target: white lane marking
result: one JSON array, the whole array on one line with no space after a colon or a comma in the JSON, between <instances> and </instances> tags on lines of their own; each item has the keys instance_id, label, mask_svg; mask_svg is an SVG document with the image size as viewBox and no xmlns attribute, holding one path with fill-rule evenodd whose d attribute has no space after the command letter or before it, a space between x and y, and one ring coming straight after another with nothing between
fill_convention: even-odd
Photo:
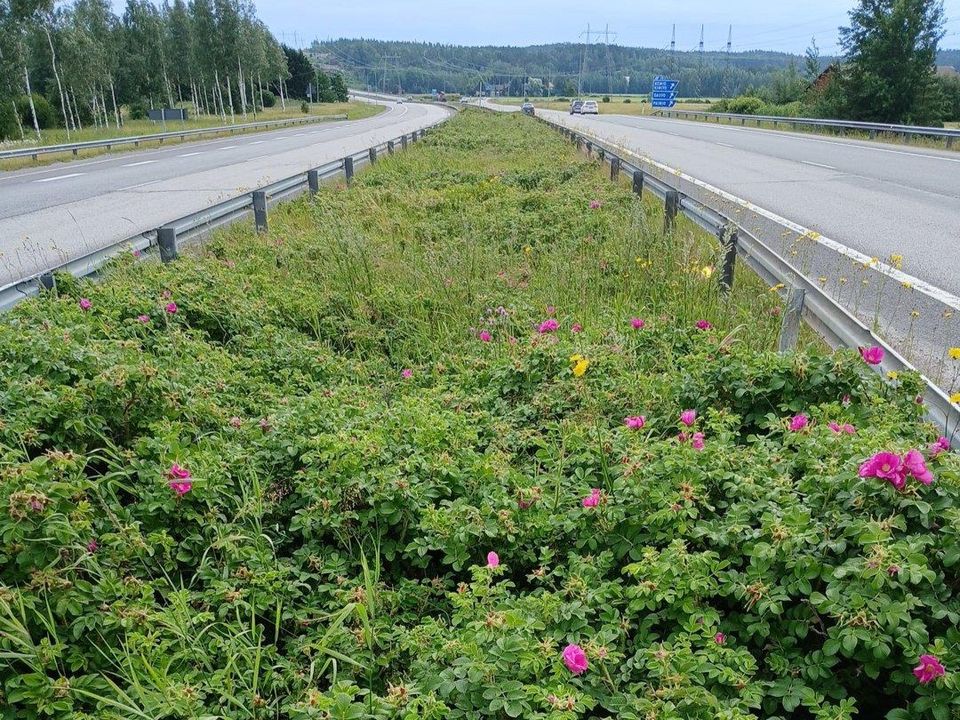
<instances>
[{"instance_id":1,"label":"white lane marking","mask_svg":"<svg viewBox=\"0 0 960 720\"><path fill-rule=\"evenodd\" d=\"M224 150L234 149L238 147L237 145L231 145L227 146L224 146L219 149Z\"/></svg>"},{"instance_id":2,"label":"white lane marking","mask_svg":"<svg viewBox=\"0 0 960 720\"><path fill-rule=\"evenodd\" d=\"M813 166L830 170L835 170L838 168L828 165L805 160L803 161L799 161L803 164Z\"/></svg>"},{"instance_id":3,"label":"white lane marking","mask_svg":"<svg viewBox=\"0 0 960 720\"><path fill-rule=\"evenodd\" d=\"M735 146L731 144L720 142L718 142L715 144L729 148L735 149Z\"/></svg>"},{"instance_id":4,"label":"white lane marking","mask_svg":"<svg viewBox=\"0 0 960 720\"><path fill-rule=\"evenodd\" d=\"M203 154L205 154L201 151L197 152L195 152L187 153L179 155L179 157L191 157Z\"/></svg>"},{"instance_id":5,"label":"white lane marking","mask_svg":"<svg viewBox=\"0 0 960 720\"><path fill-rule=\"evenodd\" d=\"M639 158L644 162L665 172L671 174L756 214L783 226L798 234L816 242L901 283L908 283L916 290L953 309L960 310L960 297L872 258L841 243L831 239L750 202L682 172L618 144L609 143L623 152L631 154Z\"/></svg>"},{"instance_id":6,"label":"white lane marking","mask_svg":"<svg viewBox=\"0 0 960 720\"><path fill-rule=\"evenodd\" d=\"M64 175L50 178L36 180L33 182L37 183L45 183L57 181L80 176L86 173L72 173Z\"/></svg>"},{"instance_id":7,"label":"white lane marking","mask_svg":"<svg viewBox=\"0 0 960 720\"><path fill-rule=\"evenodd\" d=\"M276 138L274 139L290 139L291 136L287 135L289 136L279 136Z\"/></svg>"},{"instance_id":8,"label":"white lane marking","mask_svg":"<svg viewBox=\"0 0 960 720\"><path fill-rule=\"evenodd\" d=\"M137 162L125 164L124 163L123 167L137 167L155 163L158 161L154 160L146 160L144 161Z\"/></svg>"},{"instance_id":9,"label":"white lane marking","mask_svg":"<svg viewBox=\"0 0 960 720\"><path fill-rule=\"evenodd\" d=\"M256 141L254 141L247 144L255 145L262 144L266 141L260 140Z\"/></svg>"}]
</instances>

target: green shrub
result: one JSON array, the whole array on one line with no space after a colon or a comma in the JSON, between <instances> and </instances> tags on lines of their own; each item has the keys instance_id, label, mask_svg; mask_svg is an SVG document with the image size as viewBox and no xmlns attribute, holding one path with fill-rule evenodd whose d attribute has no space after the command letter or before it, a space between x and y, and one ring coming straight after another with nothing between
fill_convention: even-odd
<instances>
[{"instance_id":1,"label":"green shrub","mask_svg":"<svg viewBox=\"0 0 960 720\"><path fill-rule=\"evenodd\" d=\"M746 275L726 297L706 271L718 249L684 223L664 238L660 208L642 203L549 130L520 118L466 110L412 148L320 193L272 211L270 232L259 235L245 225L215 235L203 250L166 265L121 259L99 284L58 276L55 291L20 305L0 321L0 674L8 717L19 720L104 718L662 718L671 720L908 718L938 720L959 710L960 462L927 449L938 433L921 419L918 375L882 380L854 352L778 354L778 298ZM910 477L902 490L857 470L876 451L920 449L936 480L928 486ZM948 673L922 686L911 672L921 654L935 654ZM574 676L561 654L576 643L589 666ZM791 417L808 415L807 426L791 431ZM856 425L854 434L833 431L829 423ZM627 428L624 418L642 415L643 427Z\"/></svg>"},{"instance_id":2,"label":"green shrub","mask_svg":"<svg viewBox=\"0 0 960 720\"><path fill-rule=\"evenodd\" d=\"M41 130L54 128L57 124L57 113L47 99L41 95L34 93L33 98L34 109L36 113L36 120ZM21 122L25 128L34 129L34 121L29 99L25 94L17 100L17 107Z\"/></svg>"},{"instance_id":3,"label":"green shrub","mask_svg":"<svg viewBox=\"0 0 960 720\"><path fill-rule=\"evenodd\" d=\"M610 101L610 96L606 95L605 94L602 98L602 102L605 103L609 103Z\"/></svg>"},{"instance_id":4,"label":"green shrub","mask_svg":"<svg viewBox=\"0 0 960 720\"><path fill-rule=\"evenodd\" d=\"M276 106L278 99L272 92L265 91L262 97L263 107L267 108L271 108Z\"/></svg>"},{"instance_id":5,"label":"green shrub","mask_svg":"<svg viewBox=\"0 0 960 720\"><path fill-rule=\"evenodd\" d=\"M129 103L128 110L128 116L130 120L144 120L149 117L147 105L140 101Z\"/></svg>"},{"instance_id":6,"label":"green shrub","mask_svg":"<svg viewBox=\"0 0 960 720\"><path fill-rule=\"evenodd\" d=\"M628 104L632 102L632 99L628 97L623 100L623 103Z\"/></svg>"},{"instance_id":7,"label":"green shrub","mask_svg":"<svg viewBox=\"0 0 960 720\"><path fill-rule=\"evenodd\" d=\"M303 114L310 114L310 106L306 101L302 101L300 105L300 109Z\"/></svg>"}]
</instances>

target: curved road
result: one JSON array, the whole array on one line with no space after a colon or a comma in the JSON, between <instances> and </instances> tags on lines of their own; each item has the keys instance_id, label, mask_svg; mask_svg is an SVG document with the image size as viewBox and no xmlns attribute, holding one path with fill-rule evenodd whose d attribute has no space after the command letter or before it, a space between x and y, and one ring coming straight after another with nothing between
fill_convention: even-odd
<instances>
[{"instance_id":1,"label":"curved road","mask_svg":"<svg viewBox=\"0 0 960 720\"><path fill-rule=\"evenodd\" d=\"M288 177L432 124L446 116L447 111L439 107L414 104L390 105L386 111L369 119L334 122L104 156L93 159L0 174L0 287L123 239L137 235L251 189Z\"/></svg>"}]
</instances>

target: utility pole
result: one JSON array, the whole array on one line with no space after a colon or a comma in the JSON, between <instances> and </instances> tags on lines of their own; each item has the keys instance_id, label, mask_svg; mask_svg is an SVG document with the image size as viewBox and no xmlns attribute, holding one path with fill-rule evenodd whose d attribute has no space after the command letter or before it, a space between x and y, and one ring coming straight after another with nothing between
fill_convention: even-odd
<instances>
[{"instance_id":1,"label":"utility pole","mask_svg":"<svg viewBox=\"0 0 960 720\"><path fill-rule=\"evenodd\" d=\"M676 56L676 24L673 24L672 29L672 33L670 47L670 70L672 75L676 75L676 69L677 65Z\"/></svg>"}]
</instances>

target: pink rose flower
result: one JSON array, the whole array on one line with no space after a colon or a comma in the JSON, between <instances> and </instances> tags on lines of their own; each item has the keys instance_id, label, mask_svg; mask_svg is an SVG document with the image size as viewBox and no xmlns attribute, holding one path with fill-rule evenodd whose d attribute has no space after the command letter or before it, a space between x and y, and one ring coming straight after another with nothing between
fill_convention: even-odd
<instances>
[{"instance_id":1,"label":"pink rose flower","mask_svg":"<svg viewBox=\"0 0 960 720\"><path fill-rule=\"evenodd\" d=\"M926 466L925 461L921 453L916 450L911 450L903 457L903 466L907 473L912 476L924 485L930 485L934 479L931 473Z\"/></svg>"},{"instance_id":2,"label":"pink rose flower","mask_svg":"<svg viewBox=\"0 0 960 720\"><path fill-rule=\"evenodd\" d=\"M691 443L693 448L698 451L702 451L705 446L705 437L703 432L697 432L693 434Z\"/></svg>"},{"instance_id":3,"label":"pink rose flower","mask_svg":"<svg viewBox=\"0 0 960 720\"><path fill-rule=\"evenodd\" d=\"M579 323L574 323L571 327L571 333L577 334L581 332L582 332L583 328L581 324Z\"/></svg>"},{"instance_id":4,"label":"pink rose flower","mask_svg":"<svg viewBox=\"0 0 960 720\"><path fill-rule=\"evenodd\" d=\"M541 334L545 334L555 332L559 328L559 324L557 320L553 318L550 318L539 325L538 332Z\"/></svg>"},{"instance_id":5,"label":"pink rose flower","mask_svg":"<svg viewBox=\"0 0 960 720\"><path fill-rule=\"evenodd\" d=\"M697 414L695 410L690 409L682 412L680 416L680 421L688 427L692 426L696 420Z\"/></svg>"},{"instance_id":6,"label":"pink rose flower","mask_svg":"<svg viewBox=\"0 0 960 720\"><path fill-rule=\"evenodd\" d=\"M582 505L585 508L597 507L600 504L601 492L599 488L593 488L590 495L583 498Z\"/></svg>"},{"instance_id":7,"label":"pink rose flower","mask_svg":"<svg viewBox=\"0 0 960 720\"><path fill-rule=\"evenodd\" d=\"M182 496L188 493L192 490L192 482L188 481L170 481L168 485L178 496Z\"/></svg>"},{"instance_id":8,"label":"pink rose flower","mask_svg":"<svg viewBox=\"0 0 960 720\"><path fill-rule=\"evenodd\" d=\"M165 311L169 314L175 314L178 312L178 308L175 302L169 302L165 307Z\"/></svg>"},{"instance_id":9,"label":"pink rose flower","mask_svg":"<svg viewBox=\"0 0 960 720\"><path fill-rule=\"evenodd\" d=\"M579 675L585 672L589 666L588 660L584 651L579 645L573 644L569 644L564 649L562 653L562 658L565 665L570 672L575 675Z\"/></svg>"},{"instance_id":10,"label":"pink rose flower","mask_svg":"<svg viewBox=\"0 0 960 720\"><path fill-rule=\"evenodd\" d=\"M937 441L929 446L929 452L931 457L935 457L944 452L949 452L951 445L947 437L940 436Z\"/></svg>"},{"instance_id":11,"label":"pink rose flower","mask_svg":"<svg viewBox=\"0 0 960 720\"><path fill-rule=\"evenodd\" d=\"M599 209L601 206L601 202L598 200L592 200L590 203L589 207L594 210Z\"/></svg>"},{"instance_id":12,"label":"pink rose flower","mask_svg":"<svg viewBox=\"0 0 960 720\"><path fill-rule=\"evenodd\" d=\"M913 673L918 680L920 684L927 684L939 677L943 676L946 672L945 668L935 656L928 654L924 654L919 657L920 665L913 669Z\"/></svg>"},{"instance_id":13,"label":"pink rose flower","mask_svg":"<svg viewBox=\"0 0 960 720\"><path fill-rule=\"evenodd\" d=\"M490 331L484 330L479 333L478 337L481 341L485 343L489 343L492 338Z\"/></svg>"},{"instance_id":14,"label":"pink rose flower","mask_svg":"<svg viewBox=\"0 0 960 720\"><path fill-rule=\"evenodd\" d=\"M645 328L645 320L640 318L636 317L630 320L630 323L633 329L638 330Z\"/></svg>"},{"instance_id":15,"label":"pink rose flower","mask_svg":"<svg viewBox=\"0 0 960 720\"><path fill-rule=\"evenodd\" d=\"M88 541L86 546L89 553L94 553L98 550L99 546L95 538Z\"/></svg>"},{"instance_id":16,"label":"pink rose flower","mask_svg":"<svg viewBox=\"0 0 960 720\"><path fill-rule=\"evenodd\" d=\"M905 486L905 470L901 457L895 453L885 452L879 452L860 465L859 476L864 478L869 477L874 477L887 480L899 490Z\"/></svg>"},{"instance_id":17,"label":"pink rose flower","mask_svg":"<svg viewBox=\"0 0 960 720\"><path fill-rule=\"evenodd\" d=\"M492 569L498 567L500 563L499 555L494 551L490 551L487 555L487 567Z\"/></svg>"},{"instance_id":18,"label":"pink rose flower","mask_svg":"<svg viewBox=\"0 0 960 720\"><path fill-rule=\"evenodd\" d=\"M726 636L723 632L718 632L714 638L716 644L721 645L725 644L726 640Z\"/></svg>"},{"instance_id":19,"label":"pink rose flower","mask_svg":"<svg viewBox=\"0 0 960 720\"><path fill-rule=\"evenodd\" d=\"M646 421L645 416L629 416L624 419L624 424L628 429L638 430L645 427Z\"/></svg>"},{"instance_id":20,"label":"pink rose flower","mask_svg":"<svg viewBox=\"0 0 960 720\"><path fill-rule=\"evenodd\" d=\"M173 464L168 472L168 478L170 478L168 485L178 496L182 496L190 492L192 488L191 472L175 463Z\"/></svg>"},{"instance_id":21,"label":"pink rose flower","mask_svg":"<svg viewBox=\"0 0 960 720\"><path fill-rule=\"evenodd\" d=\"M406 369L402 370L401 375L403 379L407 379L408 380L412 378L413 377L413 373L412 369L407 368L409 369Z\"/></svg>"},{"instance_id":22,"label":"pink rose flower","mask_svg":"<svg viewBox=\"0 0 960 720\"><path fill-rule=\"evenodd\" d=\"M553 317L556 313L556 309L554 306L550 305L546 307L546 311L547 315Z\"/></svg>"},{"instance_id":23,"label":"pink rose flower","mask_svg":"<svg viewBox=\"0 0 960 720\"><path fill-rule=\"evenodd\" d=\"M90 310L92 307L92 301L87 298L81 298L78 303L81 310L86 311Z\"/></svg>"},{"instance_id":24,"label":"pink rose flower","mask_svg":"<svg viewBox=\"0 0 960 720\"><path fill-rule=\"evenodd\" d=\"M808 427L809 423L809 418L804 414L799 414L791 418L789 427L792 432L798 432Z\"/></svg>"},{"instance_id":25,"label":"pink rose flower","mask_svg":"<svg viewBox=\"0 0 960 720\"><path fill-rule=\"evenodd\" d=\"M149 316L145 314L142 314L138 316L137 320L142 324L147 324L151 321Z\"/></svg>"},{"instance_id":26,"label":"pink rose flower","mask_svg":"<svg viewBox=\"0 0 960 720\"><path fill-rule=\"evenodd\" d=\"M883 361L885 353L882 347L877 346L873 346L868 348L862 347L858 349L862 358L867 364L874 365L878 365Z\"/></svg>"},{"instance_id":27,"label":"pink rose flower","mask_svg":"<svg viewBox=\"0 0 960 720\"><path fill-rule=\"evenodd\" d=\"M704 331L712 329L712 325L709 321L705 320L699 320L695 323L698 330Z\"/></svg>"}]
</instances>

